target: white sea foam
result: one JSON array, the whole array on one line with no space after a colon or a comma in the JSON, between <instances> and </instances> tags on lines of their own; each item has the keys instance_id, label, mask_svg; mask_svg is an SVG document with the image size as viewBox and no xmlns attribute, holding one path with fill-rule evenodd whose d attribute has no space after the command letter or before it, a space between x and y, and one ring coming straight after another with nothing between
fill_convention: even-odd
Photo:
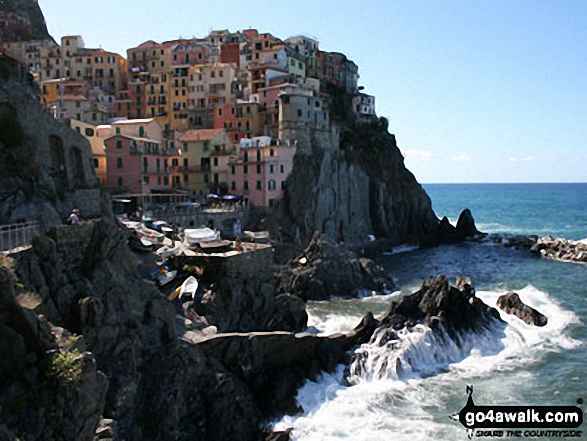
<instances>
[{"instance_id":1,"label":"white sea foam","mask_svg":"<svg viewBox=\"0 0 587 441\"><path fill-rule=\"evenodd\" d=\"M463 338L459 346L446 339L446 335L432 333L422 325L400 332L397 342L387 342L383 331L377 331L372 344L362 346L358 351L371 359L366 364L364 358L361 372L355 369L352 387L340 386L344 375L342 365L334 374L324 374L318 383L308 382L300 389L297 399L306 412L300 417L286 417L277 423L276 429L294 427L293 439L301 441L318 441L346 439L369 440L461 439L465 436L462 427L448 419L449 414L460 409L464 403L464 385L470 383L485 384L489 394L501 403L515 402L521 384L526 384L534 378L528 367L546 354L575 348L582 343L566 334L567 326L579 321L575 314L562 308L545 293L530 286L517 291L523 301L548 316L548 324L541 328L528 325L516 317L500 311L500 315L507 325ZM495 306L497 298L506 292L484 292L476 293L488 305ZM334 317L328 317L321 325L338 322Z\"/></svg>"},{"instance_id":2,"label":"white sea foam","mask_svg":"<svg viewBox=\"0 0 587 441\"><path fill-rule=\"evenodd\" d=\"M308 332L314 333L323 336L332 334L349 332L356 327L367 312L372 312L376 315L386 310L391 301L400 296L400 292L383 295L370 295L355 299L333 299L328 302L308 302L307 306L308 320ZM324 310L334 310L337 312L329 312ZM345 311L341 314L339 311Z\"/></svg>"},{"instance_id":3,"label":"white sea foam","mask_svg":"<svg viewBox=\"0 0 587 441\"><path fill-rule=\"evenodd\" d=\"M392 255L399 254L416 250L418 250L420 247L417 245L402 244L392 248L392 250L385 252L381 253L384 255Z\"/></svg>"}]
</instances>

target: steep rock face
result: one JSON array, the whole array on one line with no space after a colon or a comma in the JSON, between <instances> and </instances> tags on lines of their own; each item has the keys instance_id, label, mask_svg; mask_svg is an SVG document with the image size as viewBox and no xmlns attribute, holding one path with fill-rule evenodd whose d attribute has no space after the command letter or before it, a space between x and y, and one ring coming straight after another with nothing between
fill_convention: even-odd
<instances>
[{"instance_id":1,"label":"steep rock face","mask_svg":"<svg viewBox=\"0 0 587 441\"><path fill-rule=\"evenodd\" d=\"M48 32L45 21L37 0L2 0L0 3L0 11L17 13L31 24L30 25L25 35L23 35L24 39L50 39L51 37Z\"/></svg>"},{"instance_id":2,"label":"steep rock face","mask_svg":"<svg viewBox=\"0 0 587 441\"><path fill-rule=\"evenodd\" d=\"M217 327L219 332L241 332L278 330L299 331L306 328L307 316L303 302L299 298L285 295L277 296L273 263L273 252L270 247L230 257L216 257L196 258L192 261L204 270L200 281L209 286L196 310L201 315L205 315L208 323Z\"/></svg>"},{"instance_id":3,"label":"steep rock face","mask_svg":"<svg viewBox=\"0 0 587 441\"><path fill-rule=\"evenodd\" d=\"M82 215L89 216L109 213L107 206L96 187L96 179L91 160L92 156L90 146L86 139L46 113L39 103L38 89L22 65L9 57L0 56L0 70L5 77L0 82L0 163L12 165L0 170L0 223L13 222L20 219L39 220L47 227L60 225L73 205L83 204L88 207ZM83 195L75 191L86 191Z\"/></svg>"},{"instance_id":4,"label":"steep rock face","mask_svg":"<svg viewBox=\"0 0 587 441\"><path fill-rule=\"evenodd\" d=\"M304 246L316 232L331 240L353 244L364 243L368 235L387 238L395 242L422 241L435 236L438 222L431 207L431 202L428 196L405 166L394 136L379 128L360 126L346 128L339 143L337 137L310 136L309 145L301 146L294 157L294 167L287 184L286 194L280 208L279 225L282 233L296 240L299 245Z\"/></svg>"},{"instance_id":5,"label":"steep rock face","mask_svg":"<svg viewBox=\"0 0 587 441\"><path fill-rule=\"evenodd\" d=\"M0 269L0 339L3 355L0 365L0 420L4 425L0 430L0 439L15 439L14 435L27 439L49 440L60 439L74 439L87 440L92 439L102 413L108 384L106 377L97 368L97 364L91 353L87 352L83 337L73 336L64 329L55 327L26 307L21 305L14 288L14 275L3 265Z\"/></svg>"},{"instance_id":6,"label":"steep rock face","mask_svg":"<svg viewBox=\"0 0 587 441\"><path fill-rule=\"evenodd\" d=\"M258 439L259 425L261 417L251 392L243 382L224 368L214 357L207 356L196 346L182 346L176 345L158 351L145 359L145 369L139 387L137 417L139 430L135 431L134 439L172 440L185 439L220 441L232 439L253 440Z\"/></svg>"},{"instance_id":7,"label":"steep rock face","mask_svg":"<svg viewBox=\"0 0 587 441\"><path fill-rule=\"evenodd\" d=\"M38 361L42 357L47 357L60 346L50 334L59 328L60 340L75 346L84 357L81 380L67 388L57 405L58 417L53 419L46 413L52 404L35 396L21 403L22 415L39 414L47 424L21 429L32 439L56 439L53 434L61 434L63 439L91 440L101 418L99 436L130 440L151 439L171 440L192 439L194 434L201 435L198 439L217 440L233 438L255 441L259 434L259 412L251 398L247 386L215 360L193 346L179 346L174 325L175 309L153 284L140 278L137 268L137 258L128 248L120 230L111 220L105 219L81 225L57 227L35 240L31 248L14 253L14 275L7 283L19 284L19 302L28 305L28 320L34 324L23 330L14 326L5 333L0 325L0 340L4 341L17 332L24 336L11 346L12 364L0 373L24 371L24 380L8 376L0 391L0 398L6 394L12 400L11 392L19 381L25 381L41 368ZM4 302L0 301L0 317L15 318L14 312L3 314ZM79 432L58 433L59 425ZM49 438L37 437L37 430L49 433ZM72 418L66 425L59 415ZM6 308L13 312L14 300ZM29 389L23 388L22 396Z\"/></svg>"}]
</instances>

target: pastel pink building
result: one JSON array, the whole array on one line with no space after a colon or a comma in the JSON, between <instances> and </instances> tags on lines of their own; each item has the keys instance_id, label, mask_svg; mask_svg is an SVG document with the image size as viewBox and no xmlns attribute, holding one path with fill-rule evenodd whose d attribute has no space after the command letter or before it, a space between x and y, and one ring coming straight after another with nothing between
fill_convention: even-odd
<instances>
[{"instance_id":1,"label":"pastel pink building","mask_svg":"<svg viewBox=\"0 0 587 441\"><path fill-rule=\"evenodd\" d=\"M279 145L269 137L263 136L250 139L242 139L239 146L237 158L229 160L228 167L228 189L230 193L241 195L248 200L251 205L258 207L273 206L276 201L282 198L287 178L293 169L293 160L296 150L295 146Z\"/></svg>"},{"instance_id":2,"label":"pastel pink building","mask_svg":"<svg viewBox=\"0 0 587 441\"><path fill-rule=\"evenodd\" d=\"M179 155L163 149L159 141L126 135L114 135L104 141L105 145L107 162L107 186L114 192L119 193L123 192L133 194L147 194L161 190L177 188L181 187L181 174L178 170L180 162Z\"/></svg>"}]
</instances>

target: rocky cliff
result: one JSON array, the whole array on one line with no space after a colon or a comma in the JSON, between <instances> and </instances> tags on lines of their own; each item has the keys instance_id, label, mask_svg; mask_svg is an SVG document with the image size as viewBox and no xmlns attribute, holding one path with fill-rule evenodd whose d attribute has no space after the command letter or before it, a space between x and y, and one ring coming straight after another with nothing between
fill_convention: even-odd
<instances>
[{"instance_id":1,"label":"rocky cliff","mask_svg":"<svg viewBox=\"0 0 587 441\"><path fill-rule=\"evenodd\" d=\"M0 163L4 165L0 170L0 223L10 223L21 219L41 221L48 227L60 224L74 205L81 205L85 216L97 216L110 210L97 189L90 145L84 137L47 114L39 103L38 90L31 77L21 64L11 58L0 55Z\"/></svg>"},{"instance_id":2,"label":"rocky cliff","mask_svg":"<svg viewBox=\"0 0 587 441\"><path fill-rule=\"evenodd\" d=\"M174 325L175 309L154 285L139 276L136 257L128 248L120 230L110 221L105 219L81 225L57 227L34 240L33 246L3 258L0 273L0 343L8 355L0 363L0 434L17 436L21 439L54 440L92 440L97 427L100 439L195 439L216 440L233 439L254 440L258 437L261 414L247 385L211 356L204 354L197 345L180 345Z\"/></svg>"},{"instance_id":3,"label":"rocky cliff","mask_svg":"<svg viewBox=\"0 0 587 441\"><path fill-rule=\"evenodd\" d=\"M49 35L43 15L37 0L2 0L0 3L0 11L17 13L30 23L27 34L22 36L26 39L49 39L53 38Z\"/></svg>"},{"instance_id":4,"label":"rocky cliff","mask_svg":"<svg viewBox=\"0 0 587 441\"><path fill-rule=\"evenodd\" d=\"M301 246L305 246L315 233L323 234L327 239L352 245L365 242L369 234L395 242L416 242L429 241L437 235L438 220L433 212L430 199L411 173L405 166L403 157L397 146L394 135L388 133L386 120L382 119L365 123L357 122L350 113L350 97L338 90L332 89L331 116L335 122L331 136L325 136L312 129L306 129L311 133L288 133L284 136L301 137L307 135L304 142L300 142L294 161L293 171L288 180L284 199L279 206L276 229L287 238L294 240Z\"/></svg>"}]
</instances>

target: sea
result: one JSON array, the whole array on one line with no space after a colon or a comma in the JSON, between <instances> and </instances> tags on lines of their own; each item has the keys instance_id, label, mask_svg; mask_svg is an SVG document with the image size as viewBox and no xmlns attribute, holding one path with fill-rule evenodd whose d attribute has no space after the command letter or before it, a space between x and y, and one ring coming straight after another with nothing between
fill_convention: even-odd
<instances>
[{"instance_id":1,"label":"sea","mask_svg":"<svg viewBox=\"0 0 587 441\"><path fill-rule=\"evenodd\" d=\"M514 316L499 312L506 325L496 326L484 333L467 335L457 344L445 336L437 336L421 325L401 332L398 344L382 344L380 335L356 349L357 359L351 366L340 366L335 372L322 374L316 382L308 381L298 392L297 400L303 410L299 415L285 417L274 423L277 430L292 428L292 439L302 441L351 440L394 441L487 439L561 439L561 433L551 434L520 427L521 432L477 431L470 433L451 417L465 406L470 386L475 405L528 406L578 406L584 411L587 400L587 264L541 259L529 253L493 243L464 243L424 249L408 244L380 252L374 259L390 273L397 289L384 295L369 295L353 300L337 298L308 304L309 331L324 335L351 330L366 312L383 313L392 301L417 290L426 278L443 274L453 281L459 276L470 277L476 289L476 295L488 305L495 306L498 297L510 291L516 291L523 301L549 317L545 327L529 326ZM504 233L560 237L576 240L587 238L587 183L571 184L423 184L438 217L447 216L454 224L463 209L470 208L479 231L498 234ZM587 423L583 423L581 436L568 439L587 439Z\"/></svg>"}]
</instances>

